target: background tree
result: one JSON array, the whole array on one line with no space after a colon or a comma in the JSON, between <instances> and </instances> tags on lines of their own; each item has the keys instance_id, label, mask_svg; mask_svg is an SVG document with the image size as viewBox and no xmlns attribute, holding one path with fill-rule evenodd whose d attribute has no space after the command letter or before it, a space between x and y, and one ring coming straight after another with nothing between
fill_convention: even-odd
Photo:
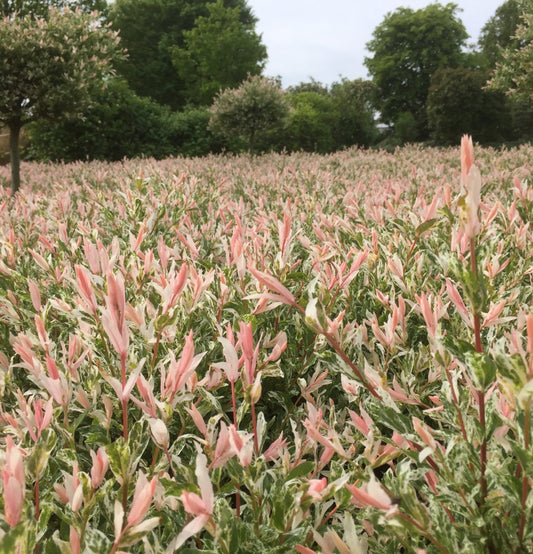
<instances>
[{"instance_id":1,"label":"background tree","mask_svg":"<svg viewBox=\"0 0 533 554\"><path fill-rule=\"evenodd\" d=\"M209 13L207 17L201 16L196 19L194 28L183 32L184 48L176 47L171 49L172 61L185 86L184 96L187 103L205 105L211 104L216 93L221 89L235 86L244 80L248 74L255 75L261 73L267 56L266 47L261 43L261 38L254 30L254 25L250 23L243 23L240 18L240 7L227 8L221 0L207 5Z\"/></svg>"},{"instance_id":2,"label":"background tree","mask_svg":"<svg viewBox=\"0 0 533 554\"><path fill-rule=\"evenodd\" d=\"M193 29L199 16L209 17L209 0L116 0L109 7L109 19L112 23L113 28L120 31L121 40L128 53L127 59L117 65L117 70L126 80L134 92L141 96L147 96L160 103L176 109L183 107L187 100L187 85L174 66L171 53L177 48L186 48L184 32ZM227 8L239 8L239 19L243 25L253 27L257 21L245 0L224 0L223 4Z\"/></svg>"},{"instance_id":3,"label":"background tree","mask_svg":"<svg viewBox=\"0 0 533 554\"><path fill-rule=\"evenodd\" d=\"M518 40L515 36L517 27L521 21L520 17L521 13L520 0L508 0L496 9L495 13L487 22L481 30L478 44L482 54L484 55L488 67L494 68L497 62L501 61L502 56L501 51L506 48L514 49L519 45Z\"/></svg>"},{"instance_id":4,"label":"background tree","mask_svg":"<svg viewBox=\"0 0 533 554\"><path fill-rule=\"evenodd\" d=\"M522 0L520 4L521 14L521 21L516 30L515 39L518 43L518 47L509 46L502 51L502 57L493 74L490 85L493 89L505 91L508 95L533 100L533 0Z\"/></svg>"},{"instance_id":5,"label":"background tree","mask_svg":"<svg viewBox=\"0 0 533 554\"><path fill-rule=\"evenodd\" d=\"M209 126L214 132L218 132L229 138L239 137L247 142L249 152L254 153L257 141L271 131L282 128L286 125L289 112L289 106L285 97L285 93L276 80L260 76L249 76L237 89L227 89L219 93L210 109L211 115Z\"/></svg>"},{"instance_id":6,"label":"background tree","mask_svg":"<svg viewBox=\"0 0 533 554\"><path fill-rule=\"evenodd\" d=\"M207 129L210 113L207 107L191 107L179 112L174 112L148 98L138 96L121 79L111 79L105 88L95 95L93 105L84 113L84 117L65 121L39 121L30 126L31 143L28 154L32 159L44 161L108 160L113 161L137 157L152 157L158 159L179 155L188 156L200 156L220 151L223 144L222 137L216 136Z\"/></svg>"},{"instance_id":7,"label":"background tree","mask_svg":"<svg viewBox=\"0 0 533 554\"><path fill-rule=\"evenodd\" d=\"M304 90L287 94L287 98L291 108L286 128L280 137L281 141L277 146L279 150L284 147L291 151L303 150L310 152L328 153L335 150L334 128L335 124L335 107L332 97L328 94Z\"/></svg>"},{"instance_id":8,"label":"background tree","mask_svg":"<svg viewBox=\"0 0 533 554\"><path fill-rule=\"evenodd\" d=\"M73 10L78 9L87 13L94 11L98 11L103 14L108 6L106 0L0 0L0 14L1 18L13 16L16 12L19 18L28 15L43 18L48 17L49 9L51 7L59 8L68 7Z\"/></svg>"},{"instance_id":9,"label":"background tree","mask_svg":"<svg viewBox=\"0 0 533 554\"><path fill-rule=\"evenodd\" d=\"M349 80L345 78L338 82L334 82L331 86L330 93L334 103L336 116L334 131L334 135L336 139L336 149L355 145L368 146L374 143L377 137L377 132L374 106L375 102L376 88L372 82L361 79Z\"/></svg>"},{"instance_id":10,"label":"background tree","mask_svg":"<svg viewBox=\"0 0 533 554\"><path fill-rule=\"evenodd\" d=\"M501 92L485 90L484 87L489 73L481 70L474 70L463 68L446 68L437 70L431 79L427 103L428 121L431 137L437 144L452 145L460 142L460 137L464 134L469 134L475 137L480 143L497 143L511 138L511 123L510 110L505 95Z\"/></svg>"},{"instance_id":11,"label":"background tree","mask_svg":"<svg viewBox=\"0 0 533 554\"><path fill-rule=\"evenodd\" d=\"M61 117L75 117L91 102L91 92L103 85L103 77L111 72L110 59L119 56L118 35L101 25L97 14L86 14L65 9L61 10L51 9L48 19L33 18L29 16L7 18L0 21L0 122L9 128L12 181L12 193L16 192L20 185L20 169L19 138L21 128L29 122L41 119L55 120Z\"/></svg>"},{"instance_id":12,"label":"background tree","mask_svg":"<svg viewBox=\"0 0 533 554\"><path fill-rule=\"evenodd\" d=\"M410 114L416 125L416 134L414 138L419 140L427 138L428 134L426 108L426 100L432 74L441 67L455 67L461 65L463 57L462 48L468 36L463 24L457 16L458 8L456 4L450 3L445 6L433 4L416 11L409 8L399 8L394 12L387 14L382 22L373 32L373 38L366 46L373 56L365 58L365 63L372 78L378 89L378 106L383 122L393 124L401 114Z\"/></svg>"}]
</instances>

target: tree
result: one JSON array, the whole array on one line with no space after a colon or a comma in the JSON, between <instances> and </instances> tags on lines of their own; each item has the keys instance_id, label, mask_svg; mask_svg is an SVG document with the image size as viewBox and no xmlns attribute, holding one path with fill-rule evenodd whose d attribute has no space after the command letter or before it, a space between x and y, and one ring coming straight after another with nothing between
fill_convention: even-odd
<instances>
[{"instance_id":1,"label":"tree","mask_svg":"<svg viewBox=\"0 0 533 554\"><path fill-rule=\"evenodd\" d=\"M447 145L458 144L462 135L467 134L474 136L480 143L495 143L510 138L511 128L511 120L509 108L504 93L483 89L489 75L485 71L462 68L445 68L437 70L432 77L427 101L428 121L432 139L438 144Z\"/></svg>"},{"instance_id":2,"label":"tree","mask_svg":"<svg viewBox=\"0 0 533 554\"><path fill-rule=\"evenodd\" d=\"M335 124L335 107L332 97L328 94L323 94L312 90L289 93L287 97L291 107L289 118L283 134L283 143L277 146L285 147L290 151L302 150L312 152L328 153L335 150L334 128Z\"/></svg>"},{"instance_id":3,"label":"tree","mask_svg":"<svg viewBox=\"0 0 533 554\"><path fill-rule=\"evenodd\" d=\"M533 0L524 0L519 4L522 11L521 21L516 30L515 38L519 45L518 47L509 46L502 51L502 60L496 67L489 85L492 89L505 91L508 95L520 98L533 100Z\"/></svg>"},{"instance_id":4,"label":"tree","mask_svg":"<svg viewBox=\"0 0 533 554\"><path fill-rule=\"evenodd\" d=\"M186 95L187 85L174 66L171 53L177 48L185 48L184 32L193 29L199 17L209 17L209 0L115 0L109 7L109 17L113 28L120 31L121 40L128 53L127 59L117 65L117 70L127 81L129 85L138 95L149 97L161 104L165 104L175 109L183 107L187 101ZM245 0L224 0L224 7L229 8L239 8L239 20L244 25L253 27L257 20L253 15Z\"/></svg>"},{"instance_id":5,"label":"tree","mask_svg":"<svg viewBox=\"0 0 533 554\"><path fill-rule=\"evenodd\" d=\"M456 4L450 3L445 6L438 4L432 4L416 11L409 8L399 8L394 12L387 14L382 22L373 32L373 38L366 46L373 56L365 58L365 64L378 90L378 108L385 123L393 123L403 113L410 113L416 124L416 139L424 139L428 136L426 110L426 102L431 76L440 67L455 67L462 64L462 48L468 36L463 24L456 15L458 8Z\"/></svg>"},{"instance_id":6,"label":"tree","mask_svg":"<svg viewBox=\"0 0 533 554\"><path fill-rule=\"evenodd\" d=\"M178 112L172 112L167 106L163 106L145 97L138 97L122 79L110 79L105 88L95 95L93 105L84 113L84 117L65 121L38 121L29 126L31 140L28 157L42 161L59 160L68 162L78 160L117 160L142 156L160 159L176 155L201 156L222 149L222 140L207 129L211 112L205 107L191 108Z\"/></svg>"},{"instance_id":7,"label":"tree","mask_svg":"<svg viewBox=\"0 0 533 554\"><path fill-rule=\"evenodd\" d=\"M502 49L508 48L515 49L518 45L518 41L515 36L517 27L521 21L520 18L521 12L520 5L520 0L508 0L496 9L495 13L482 28L478 42L480 48L488 64L488 67L493 68L502 58Z\"/></svg>"},{"instance_id":8,"label":"tree","mask_svg":"<svg viewBox=\"0 0 533 554\"><path fill-rule=\"evenodd\" d=\"M20 185L20 166L19 143L20 129L29 122L41 119L55 120L61 117L76 117L90 104L92 91L103 85L105 76L111 72L110 60L119 55L118 35L101 25L97 14L85 14L79 11L73 12L67 8L60 10L51 8L48 19L16 16L0 20L0 122L9 128L12 181L12 193L16 192Z\"/></svg>"},{"instance_id":9,"label":"tree","mask_svg":"<svg viewBox=\"0 0 533 554\"><path fill-rule=\"evenodd\" d=\"M267 56L266 47L261 43L261 38L254 30L254 25L243 23L240 19L240 7L226 8L221 0L208 5L209 17L201 16L196 19L194 29L183 31L184 41L184 48L177 47L171 48L172 60L179 76L185 84L184 96L188 103L203 105L211 104L216 93L221 89L237 86L249 75L261 74Z\"/></svg>"},{"instance_id":10,"label":"tree","mask_svg":"<svg viewBox=\"0 0 533 554\"><path fill-rule=\"evenodd\" d=\"M285 95L278 82L273 79L260 76L249 76L237 89L227 89L219 93L210 109L212 115L208 126L215 132L219 132L229 138L238 137L247 141L249 153L254 153L257 140L272 130L286 126L289 108Z\"/></svg>"},{"instance_id":11,"label":"tree","mask_svg":"<svg viewBox=\"0 0 533 554\"><path fill-rule=\"evenodd\" d=\"M73 10L78 9L89 14L94 11L105 12L107 5L106 0L0 0L0 16L3 18L12 16L16 13L20 18L29 15L36 17L44 18L48 17L49 9L51 7L59 8L68 7Z\"/></svg>"},{"instance_id":12,"label":"tree","mask_svg":"<svg viewBox=\"0 0 533 554\"><path fill-rule=\"evenodd\" d=\"M374 107L376 91L376 87L372 82L360 79L350 80L345 78L338 82L334 82L331 87L330 93L334 103L336 117L335 119L334 134L336 141L336 148L348 147L353 145L368 146L374 142L377 137L377 132Z\"/></svg>"}]
</instances>

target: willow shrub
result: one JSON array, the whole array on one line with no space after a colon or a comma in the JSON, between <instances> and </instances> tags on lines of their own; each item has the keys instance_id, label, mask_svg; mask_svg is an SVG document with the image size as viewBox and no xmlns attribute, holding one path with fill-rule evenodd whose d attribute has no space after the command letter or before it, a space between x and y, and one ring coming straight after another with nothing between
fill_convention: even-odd
<instances>
[{"instance_id":1,"label":"willow shrub","mask_svg":"<svg viewBox=\"0 0 533 554\"><path fill-rule=\"evenodd\" d=\"M295 552L524 552L533 550L531 417L533 365L532 267L531 230L533 191L528 182L533 156L531 146L501 151L477 148L474 156L467 141L461 158L458 148L439 150L408 147L391 153L350 150L328 156L279 155L55 165L28 164L23 168L33 183L10 200L6 168L0 168L2 183L0 258L0 423L2 430L1 552L10 552Z\"/></svg>"}]
</instances>

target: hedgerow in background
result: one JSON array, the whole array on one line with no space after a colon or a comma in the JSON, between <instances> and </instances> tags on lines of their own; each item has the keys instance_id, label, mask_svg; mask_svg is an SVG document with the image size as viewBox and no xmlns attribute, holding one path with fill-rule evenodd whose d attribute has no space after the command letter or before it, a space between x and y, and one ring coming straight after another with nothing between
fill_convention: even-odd
<instances>
[{"instance_id":1,"label":"hedgerow in background","mask_svg":"<svg viewBox=\"0 0 533 554\"><path fill-rule=\"evenodd\" d=\"M3 550L48 551L145 552L201 551L222 552L399 552L516 552L532 550L530 425L533 336L530 222L533 196L529 183L533 154L530 146L496 152L463 142L461 165L458 150L401 149L395 154L349 150L325 157L307 154L129 161L116 164L26 165L34 186L0 205L0 291L0 420L4 453L0 523Z\"/></svg>"},{"instance_id":2,"label":"hedgerow in background","mask_svg":"<svg viewBox=\"0 0 533 554\"><path fill-rule=\"evenodd\" d=\"M83 119L53 123L40 121L31 125L31 143L27 156L32 160L52 161L100 160L117 161L125 158L148 157L159 159L172 156L199 156L221 151L224 141L223 137L217 136L207 129L210 114L207 108L189 108L179 112L172 112L169 108L160 105L147 98L141 98L131 91L125 82L118 80L110 80L104 90L94 97L94 105L85 112Z\"/></svg>"},{"instance_id":3,"label":"hedgerow in background","mask_svg":"<svg viewBox=\"0 0 533 554\"><path fill-rule=\"evenodd\" d=\"M122 53L118 46L118 35L102 25L97 12L86 14L79 11L72 12L67 8L57 9L51 8L47 18L19 17L16 13L0 21L0 114L0 122L10 129L10 150L13 194L18 191L20 184L20 170L19 137L21 128L31 121L76 117L91 103L91 93L104 86L104 78L111 73L111 59L120 57Z\"/></svg>"}]
</instances>

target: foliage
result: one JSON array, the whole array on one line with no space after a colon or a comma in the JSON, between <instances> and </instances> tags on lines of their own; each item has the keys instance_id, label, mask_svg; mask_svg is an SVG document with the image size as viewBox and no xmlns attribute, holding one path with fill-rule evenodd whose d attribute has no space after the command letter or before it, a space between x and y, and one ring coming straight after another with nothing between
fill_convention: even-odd
<instances>
[{"instance_id":1,"label":"foliage","mask_svg":"<svg viewBox=\"0 0 533 554\"><path fill-rule=\"evenodd\" d=\"M254 30L254 24L244 24L240 18L240 7L226 8L221 0L207 5L209 17L199 16L193 28L183 32L184 46L171 48L172 61L186 88L184 95L187 102L193 104L210 105L216 93L223 89L238 86L247 76L261 73L267 56L266 47L261 43L261 38Z\"/></svg>"},{"instance_id":2,"label":"foliage","mask_svg":"<svg viewBox=\"0 0 533 554\"><path fill-rule=\"evenodd\" d=\"M104 163L25 166L32 183L0 208L3 233L0 239L0 428L3 437L0 492L0 549L5 552L231 552L382 552L530 552L533 548L530 469L533 344L531 221L533 214L532 147L475 150L463 147L461 168L458 149L403 148L393 154L353 149L326 156L297 154ZM0 167L0 181L7 183L7 173Z\"/></svg>"},{"instance_id":3,"label":"foliage","mask_svg":"<svg viewBox=\"0 0 533 554\"><path fill-rule=\"evenodd\" d=\"M384 19L373 32L373 38L366 46L373 56L365 58L365 63L374 83L378 89L378 108L385 123L394 123L400 115L410 113L416 123L416 134L413 138L418 140L427 138L426 101L432 74L438 69L444 67L455 67L461 64L463 55L461 50L468 35L463 24L457 16L458 5L450 3L445 6L436 3L415 11L409 8L400 8L386 15Z\"/></svg>"},{"instance_id":4,"label":"foliage","mask_svg":"<svg viewBox=\"0 0 533 554\"><path fill-rule=\"evenodd\" d=\"M220 133L229 138L241 138L245 140L250 153L254 152L258 140L274 130L284 127L289 113L289 108L285 95L278 82L273 79L260 76L249 76L237 89L227 89L219 93L210 109L211 115L209 126L214 132Z\"/></svg>"},{"instance_id":5,"label":"foliage","mask_svg":"<svg viewBox=\"0 0 533 554\"><path fill-rule=\"evenodd\" d=\"M72 11L78 9L87 13L95 11L102 13L106 12L107 4L106 0L0 0L0 17L13 17L16 13L18 17L24 17L28 15L41 18L47 18L48 16L50 7L59 8L69 7Z\"/></svg>"},{"instance_id":6,"label":"foliage","mask_svg":"<svg viewBox=\"0 0 533 554\"><path fill-rule=\"evenodd\" d=\"M336 140L333 132L335 117L333 100L329 95L311 91L288 93L287 98L291 108L286 128L281 136L282 144L290 151L302 150L312 152L326 153L334 151Z\"/></svg>"},{"instance_id":7,"label":"foliage","mask_svg":"<svg viewBox=\"0 0 533 554\"><path fill-rule=\"evenodd\" d=\"M504 91L511 96L533 99L533 0L523 0L520 5L522 12L520 25L517 27L515 38L520 47L516 48L511 45L502 51L502 60L497 66L491 79L490 86L495 89Z\"/></svg>"},{"instance_id":8,"label":"foliage","mask_svg":"<svg viewBox=\"0 0 533 554\"><path fill-rule=\"evenodd\" d=\"M209 0L117 0L110 5L109 19L112 23L113 28L120 31L121 40L128 53L128 58L117 66L118 71L127 81L129 85L136 94L148 97L161 104L165 104L175 109L182 108L187 102L187 84L179 74L172 62L172 53L176 48L181 49L185 47L184 31L191 31L199 17L209 18ZM245 0L224 0L224 6L229 9L238 8L239 19L245 28L253 28L256 20Z\"/></svg>"},{"instance_id":9,"label":"foliage","mask_svg":"<svg viewBox=\"0 0 533 554\"><path fill-rule=\"evenodd\" d=\"M496 9L495 13L486 23L481 30L478 42L479 47L487 62L489 68L494 68L497 62L502 60L501 50L506 48L515 49L520 45L515 35L517 27L521 21L520 17L521 13L520 4L522 0L507 0Z\"/></svg>"},{"instance_id":10,"label":"foliage","mask_svg":"<svg viewBox=\"0 0 533 554\"><path fill-rule=\"evenodd\" d=\"M511 137L511 121L509 104L503 93L484 89L488 77L487 73L479 70L475 71L463 68L438 69L432 77L427 100L428 123L432 139L438 144L449 145L457 143L462 135L466 133L472 134L482 143L500 143Z\"/></svg>"},{"instance_id":11,"label":"foliage","mask_svg":"<svg viewBox=\"0 0 533 554\"><path fill-rule=\"evenodd\" d=\"M311 92L326 95L329 93L329 89L328 85L320 82L311 77L310 81L306 82L301 82L297 85L289 86L287 90L288 94L297 94L303 92Z\"/></svg>"},{"instance_id":12,"label":"foliage","mask_svg":"<svg viewBox=\"0 0 533 554\"><path fill-rule=\"evenodd\" d=\"M0 122L10 128L11 138L12 191L17 192L20 183L18 141L21 127L29 122L41 119L52 120L77 116L90 104L92 91L102 86L104 77L110 73L110 60L119 55L117 35L100 25L97 13L90 14L51 9L48 19L31 18L31 16L6 18L0 22Z\"/></svg>"},{"instance_id":13,"label":"foliage","mask_svg":"<svg viewBox=\"0 0 533 554\"><path fill-rule=\"evenodd\" d=\"M375 90L371 82L359 79L353 80L343 79L339 82L334 82L329 89L314 81L289 88L288 99L291 105L291 110L288 123L284 133L280 138L280 143L290 151L302 150L326 153L354 145L367 146L374 143L376 138L376 129L375 116L372 102Z\"/></svg>"},{"instance_id":14,"label":"foliage","mask_svg":"<svg viewBox=\"0 0 533 554\"><path fill-rule=\"evenodd\" d=\"M336 140L336 148L348 147L353 145L366 146L372 145L377 137L374 105L375 101L376 89L372 82L361 79L349 80L345 78L338 82L334 82L331 86L330 93L334 101L336 116L336 120L333 132Z\"/></svg>"},{"instance_id":15,"label":"foliage","mask_svg":"<svg viewBox=\"0 0 533 554\"><path fill-rule=\"evenodd\" d=\"M123 80L110 80L105 89L94 97L94 105L85 112L83 119L51 123L40 121L31 127L31 147L28 155L31 159L42 160L62 160L67 162L78 160L117 160L141 156L159 159L176 155L197 156L220 150L220 138L215 137L207 128L210 115L208 110L204 108L188 109L181 112L175 112L148 99L139 97L132 92Z\"/></svg>"}]
</instances>

